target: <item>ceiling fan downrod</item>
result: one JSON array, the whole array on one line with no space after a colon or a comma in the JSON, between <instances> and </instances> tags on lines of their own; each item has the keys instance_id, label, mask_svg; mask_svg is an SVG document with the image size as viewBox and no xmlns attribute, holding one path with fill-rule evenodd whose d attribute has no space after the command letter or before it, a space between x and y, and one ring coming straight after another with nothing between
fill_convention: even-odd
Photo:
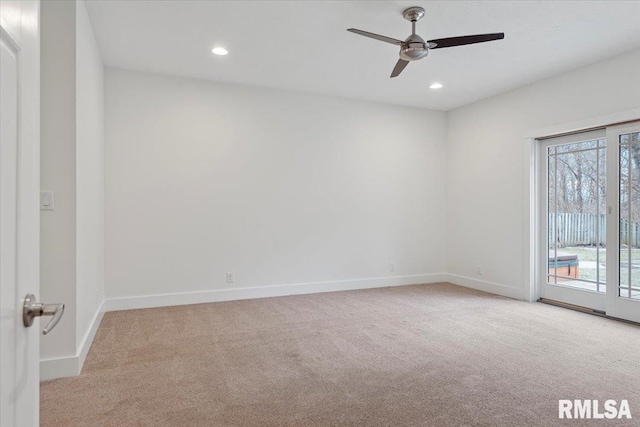
<instances>
[{"instance_id":1,"label":"ceiling fan downrod","mask_svg":"<svg viewBox=\"0 0 640 427\"><path fill-rule=\"evenodd\" d=\"M424 16L425 12L424 8L415 6L417 7L410 7L403 11L403 17L408 20L412 23L412 35L415 35L417 33L415 32L416 22Z\"/></svg>"}]
</instances>

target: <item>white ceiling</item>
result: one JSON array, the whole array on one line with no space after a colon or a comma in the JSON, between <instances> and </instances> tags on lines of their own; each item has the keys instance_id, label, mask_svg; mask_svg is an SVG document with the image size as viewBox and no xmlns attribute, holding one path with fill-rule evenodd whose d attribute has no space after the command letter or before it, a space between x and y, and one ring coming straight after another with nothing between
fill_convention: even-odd
<instances>
[{"instance_id":1,"label":"white ceiling","mask_svg":"<svg viewBox=\"0 0 640 427\"><path fill-rule=\"evenodd\" d=\"M441 110L448 110L571 69L640 47L640 1L288 1L86 1L105 65L115 67L234 83L292 90ZM402 39L410 34L410 24L400 16L404 8L416 5L424 7L427 15L417 24L417 32L425 39L504 31L505 40L431 51L427 58L409 65L398 79L388 78L399 56L395 46L346 32L351 27ZM213 55L210 50L219 44L231 52L223 57ZM445 87L436 91L427 88L435 80Z\"/></svg>"}]
</instances>

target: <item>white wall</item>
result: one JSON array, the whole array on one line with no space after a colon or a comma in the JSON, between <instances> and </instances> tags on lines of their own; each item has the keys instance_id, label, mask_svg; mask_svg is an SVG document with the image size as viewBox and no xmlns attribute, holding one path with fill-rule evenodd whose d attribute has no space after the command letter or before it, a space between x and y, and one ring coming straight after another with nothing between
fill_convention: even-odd
<instances>
[{"instance_id":1,"label":"white wall","mask_svg":"<svg viewBox=\"0 0 640 427\"><path fill-rule=\"evenodd\" d=\"M77 318L76 339L79 346L91 327L93 319L104 298L104 68L84 2L80 1L77 5L76 20L76 247L77 251L76 266L76 286Z\"/></svg>"},{"instance_id":2,"label":"white wall","mask_svg":"<svg viewBox=\"0 0 640 427\"><path fill-rule=\"evenodd\" d=\"M442 273L445 267L445 123L443 113L342 99L216 83L107 68L105 100L106 242L106 295L111 298L317 282ZM236 283L226 284L225 273L233 270ZM397 263L396 273L389 272L389 262Z\"/></svg>"},{"instance_id":3,"label":"white wall","mask_svg":"<svg viewBox=\"0 0 640 427\"><path fill-rule=\"evenodd\" d=\"M41 211L40 247L41 275L39 301L49 303L62 302L66 304L65 314L51 335L41 336L41 358L48 359L74 354L76 347L76 268L76 240L75 236L76 210L76 170L75 166L76 148L76 113L75 23L76 11L74 2L53 2L43 1L41 7L41 189L55 192L55 211ZM48 318L41 321L43 327Z\"/></svg>"},{"instance_id":4,"label":"white wall","mask_svg":"<svg viewBox=\"0 0 640 427\"><path fill-rule=\"evenodd\" d=\"M83 1L43 1L41 12L42 29L41 68L41 189L55 193L55 211L41 211L41 279L39 300L46 303L61 302L66 304L64 316L52 333L41 337L41 380L78 374L98 323L101 318L99 309L104 297L104 68ZM51 319L44 317L41 322L41 327Z\"/></svg>"},{"instance_id":5,"label":"white wall","mask_svg":"<svg viewBox=\"0 0 640 427\"><path fill-rule=\"evenodd\" d=\"M448 166L447 171L447 270L453 281L525 299L525 272L524 251L526 226L523 213L526 194L524 190L525 162L524 138L527 131L613 113L640 107L640 50L636 50L450 111L447 115ZM476 274L476 265L482 265L483 275Z\"/></svg>"}]
</instances>

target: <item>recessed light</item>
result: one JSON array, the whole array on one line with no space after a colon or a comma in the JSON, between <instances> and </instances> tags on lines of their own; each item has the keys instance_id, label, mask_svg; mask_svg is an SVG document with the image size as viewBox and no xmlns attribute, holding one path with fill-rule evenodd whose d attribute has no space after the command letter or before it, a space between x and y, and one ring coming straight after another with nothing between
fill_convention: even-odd
<instances>
[{"instance_id":1,"label":"recessed light","mask_svg":"<svg viewBox=\"0 0 640 427\"><path fill-rule=\"evenodd\" d=\"M443 87L444 86L440 83L434 83L429 86L432 89L439 89Z\"/></svg>"},{"instance_id":2,"label":"recessed light","mask_svg":"<svg viewBox=\"0 0 640 427\"><path fill-rule=\"evenodd\" d=\"M228 54L228 52L225 48L219 47L215 47L217 48L213 48L212 51L214 54L223 56Z\"/></svg>"}]
</instances>

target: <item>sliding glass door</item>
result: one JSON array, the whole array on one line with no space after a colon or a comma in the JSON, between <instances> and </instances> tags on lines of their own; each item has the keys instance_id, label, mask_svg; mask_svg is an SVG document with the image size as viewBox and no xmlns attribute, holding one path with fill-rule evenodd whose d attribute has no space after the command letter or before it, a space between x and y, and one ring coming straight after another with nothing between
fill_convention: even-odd
<instances>
[{"instance_id":1,"label":"sliding glass door","mask_svg":"<svg viewBox=\"0 0 640 427\"><path fill-rule=\"evenodd\" d=\"M539 141L539 168L538 172L539 196L539 257L538 276L540 298L547 299L588 308L611 316L640 322L640 123L636 123L546 139Z\"/></svg>"}]
</instances>

